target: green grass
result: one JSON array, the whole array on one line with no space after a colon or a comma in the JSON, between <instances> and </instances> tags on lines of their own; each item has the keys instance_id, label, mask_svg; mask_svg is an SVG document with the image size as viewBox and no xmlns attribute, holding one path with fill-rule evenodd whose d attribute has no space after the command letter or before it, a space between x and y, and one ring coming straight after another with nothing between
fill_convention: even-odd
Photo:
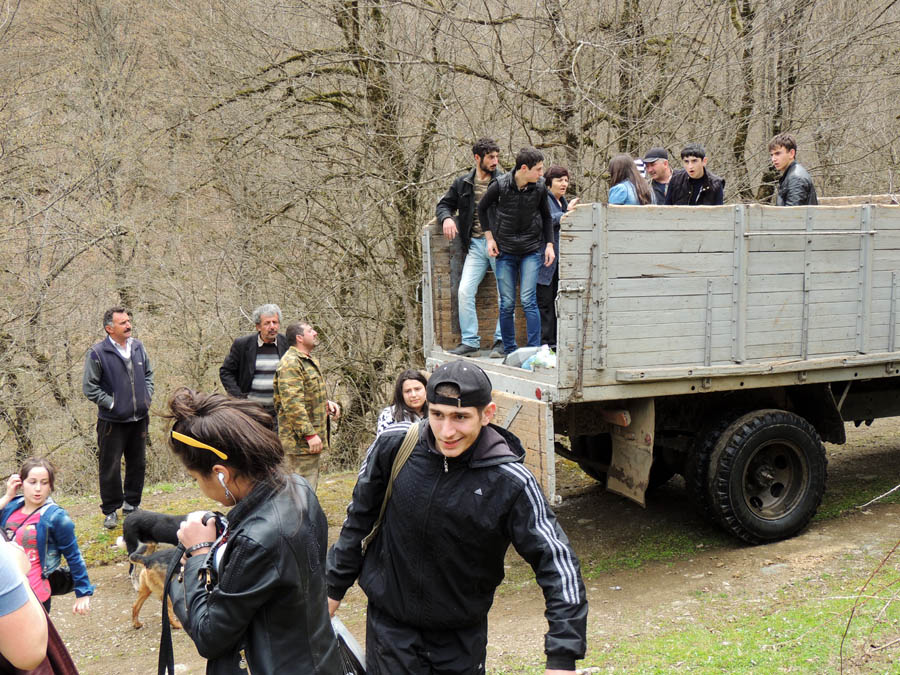
<instances>
[{"instance_id":1,"label":"green grass","mask_svg":"<svg viewBox=\"0 0 900 675\"><path fill-rule=\"evenodd\" d=\"M636 569L652 562L668 562L682 559L695 554L700 550L712 550L733 544L734 540L725 534L716 532L700 533L690 530L682 530L676 531L659 529L647 531L635 541L608 554L595 555L582 561L583 572L585 579L592 579L611 572L628 569Z\"/></svg>"},{"instance_id":2,"label":"green grass","mask_svg":"<svg viewBox=\"0 0 900 675\"><path fill-rule=\"evenodd\" d=\"M814 517L814 521L828 520L852 511L856 508L885 493L897 485L896 476L879 476L870 479L855 478L855 480L842 482L832 481L828 484L822 504ZM878 503L900 503L900 489L879 501Z\"/></svg>"},{"instance_id":3,"label":"green grass","mask_svg":"<svg viewBox=\"0 0 900 675\"><path fill-rule=\"evenodd\" d=\"M728 610L719 607L720 596L703 598L692 610L693 616L683 628L665 628L665 619L660 626L647 627L648 634L625 636L617 634L614 626L602 626L603 634L589 636L589 653L579 668L595 667L599 672L656 673L686 672L697 673L804 673L837 672L840 667L841 639L865 579L856 572L848 571L850 582L831 579L793 586L768 598L727 599ZM900 571L886 567L872 581L856 607L844 645L844 672L896 672L893 662L894 649L872 650L871 645L885 645L900 634L900 605L894 602L895 589L900 582ZM543 664L512 659L488 671L494 675L543 673ZM871 568L875 569L879 560L871 559Z\"/></svg>"}]
</instances>

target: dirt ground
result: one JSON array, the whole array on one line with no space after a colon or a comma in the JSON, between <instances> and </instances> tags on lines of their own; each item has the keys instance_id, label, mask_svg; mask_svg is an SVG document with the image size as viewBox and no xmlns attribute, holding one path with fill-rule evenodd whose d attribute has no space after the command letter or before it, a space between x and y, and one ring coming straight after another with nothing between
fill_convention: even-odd
<instances>
[{"instance_id":1,"label":"dirt ground","mask_svg":"<svg viewBox=\"0 0 900 675\"><path fill-rule=\"evenodd\" d=\"M613 645L624 637L637 638L691 619L699 594L718 589L718 612L738 614L792 586L845 572L848 559L861 552L878 553L889 550L900 538L900 504L886 504L815 522L804 533L788 541L753 547L729 540L708 550L702 546L689 554L594 576L586 581L590 601L589 638L592 645ZM134 597L123 552L121 563L90 569L91 578L98 588L89 617L71 615L72 596L54 598L51 615L83 674L155 673L160 632L160 602L150 599L141 612L145 627L136 631L131 624L131 608ZM605 492L575 471L561 474L563 502L556 511L583 564L611 555L650 532L664 532L664 537L697 539L715 537L715 530L694 517L678 477L655 493L645 509ZM499 665L511 658L539 666L542 662L544 623L542 595L513 553L507 560L509 581L499 591L490 615L489 672L503 672ZM843 447L829 446L829 490L839 492L877 477L900 477L900 420L879 420L870 428L848 429L849 443ZM178 673L203 673L205 666L188 637L180 630L173 633ZM364 643L364 595L354 586L338 614L359 639ZM160 510L172 495L155 495L145 500L144 507Z\"/></svg>"}]
</instances>

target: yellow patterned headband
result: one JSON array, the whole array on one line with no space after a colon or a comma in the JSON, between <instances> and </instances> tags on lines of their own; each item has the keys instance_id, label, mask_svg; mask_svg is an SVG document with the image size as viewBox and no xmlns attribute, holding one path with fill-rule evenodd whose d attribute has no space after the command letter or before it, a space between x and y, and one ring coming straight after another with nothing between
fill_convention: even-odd
<instances>
[{"instance_id":1,"label":"yellow patterned headband","mask_svg":"<svg viewBox=\"0 0 900 675\"><path fill-rule=\"evenodd\" d=\"M223 460L228 460L228 455L217 449L211 446L186 435L173 430L171 433L172 438L190 446L211 451Z\"/></svg>"}]
</instances>

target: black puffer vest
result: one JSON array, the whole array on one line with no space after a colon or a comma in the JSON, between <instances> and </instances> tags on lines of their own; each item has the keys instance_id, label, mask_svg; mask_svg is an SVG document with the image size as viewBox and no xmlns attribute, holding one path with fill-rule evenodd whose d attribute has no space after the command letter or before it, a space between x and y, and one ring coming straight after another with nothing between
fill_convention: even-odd
<instances>
[{"instance_id":1,"label":"black puffer vest","mask_svg":"<svg viewBox=\"0 0 900 675\"><path fill-rule=\"evenodd\" d=\"M509 172L498 179L499 193L496 215L492 219L491 230L501 253L516 255L523 255L535 252L545 245L541 212L541 200L546 201L548 191L543 178L532 184L527 184L523 190L519 190L515 181L515 172Z\"/></svg>"}]
</instances>

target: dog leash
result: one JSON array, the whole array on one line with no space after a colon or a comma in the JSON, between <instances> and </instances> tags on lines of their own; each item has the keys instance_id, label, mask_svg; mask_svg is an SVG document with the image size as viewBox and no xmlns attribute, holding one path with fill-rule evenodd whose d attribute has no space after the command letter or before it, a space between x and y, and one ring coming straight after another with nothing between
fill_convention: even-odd
<instances>
[{"instance_id":1,"label":"dog leash","mask_svg":"<svg viewBox=\"0 0 900 675\"><path fill-rule=\"evenodd\" d=\"M158 665L158 675L175 675L174 654L171 631L166 605L169 597L172 581L181 564L181 559L185 549L184 545L179 543L176 548L177 553L170 564L166 574L162 603L163 601L162 621Z\"/></svg>"}]
</instances>

